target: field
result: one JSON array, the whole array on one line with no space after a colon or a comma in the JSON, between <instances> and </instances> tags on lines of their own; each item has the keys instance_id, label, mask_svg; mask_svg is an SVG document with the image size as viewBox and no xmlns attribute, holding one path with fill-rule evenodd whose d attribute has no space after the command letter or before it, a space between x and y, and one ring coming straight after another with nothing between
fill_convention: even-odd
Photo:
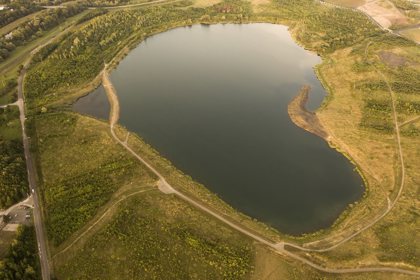
<instances>
[{"instance_id":1,"label":"field","mask_svg":"<svg viewBox=\"0 0 420 280\"><path fill-rule=\"evenodd\" d=\"M420 28L415 28L411 29L405 30L398 32L405 37L410 39L418 43L420 43Z\"/></svg>"},{"instance_id":2,"label":"field","mask_svg":"<svg viewBox=\"0 0 420 280\"><path fill-rule=\"evenodd\" d=\"M128 279L135 275L143 275L146 279L161 278L226 279L254 278L279 279L323 278L328 279L383 279L384 273L337 275L321 273L253 242L173 196L164 195L156 190L156 178L111 138L107 123L70 112L66 105L86 92L80 91L102 72L104 62L115 64L132 48L149 36L175 27L201 23L231 22L235 23L266 22L287 24L297 42L322 57L323 61L316 69L318 76L329 94L316 115L330 137L330 145L343 153L353 161L365 179L367 190L363 200L350 206L330 229L298 237L285 236L263 224L239 213L163 158L138 136L130 134L127 144L157 169L172 186L231 220L241 224L271 240L287 240L316 248L331 244L371 221L396 201L393 210L376 224L334 250L323 253L298 253L319 264L331 267L345 267L386 265L415 270L419 267L419 246L413 238L419 225L418 185L420 176L419 145L420 125L418 121L401 127L402 150L404 157L405 181L400 185L402 167L398 158L391 96L395 95L398 124L420 115L420 63L417 46L407 40L393 36L381 30L362 13L333 7L308 0L280 0L271 2L230 0L213 2L201 0L193 3L185 1L168 5L112 11L87 19L60 41L46 47L36 56L25 81L26 102L30 110L28 129L32 138L32 150L36 155L46 226L57 279L117 278ZM0 69L17 69L19 63L15 61L0 65ZM127 130L118 126L115 131L120 139L126 139ZM43 42L60 32L58 27L38 40ZM403 275L387 274L390 279L406 279ZM63 24L68 26L81 18L82 14Z\"/></svg>"},{"instance_id":3,"label":"field","mask_svg":"<svg viewBox=\"0 0 420 280\"><path fill-rule=\"evenodd\" d=\"M63 279L88 279L92 278L111 279L131 279L135 276L144 279L243 279L247 278L252 270L253 252L252 243L239 234L221 225L212 219L202 214L187 204L173 197L162 194L155 190L132 197L121 203L112 218L107 225L100 229L79 249L67 258L59 257L56 262L57 276Z\"/></svg>"},{"instance_id":4,"label":"field","mask_svg":"<svg viewBox=\"0 0 420 280\"><path fill-rule=\"evenodd\" d=\"M86 119L71 113L47 113L38 117L35 122L35 126L38 144L40 167L42 175L44 206L47 214L46 219L48 235L54 246L59 245L94 216L100 207L104 205L119 188L133 183L142 185L153 184L154 180L145 169L138 165L134 160L115 144L106 129L106 123Z\"/></svg>"}]
</instances>

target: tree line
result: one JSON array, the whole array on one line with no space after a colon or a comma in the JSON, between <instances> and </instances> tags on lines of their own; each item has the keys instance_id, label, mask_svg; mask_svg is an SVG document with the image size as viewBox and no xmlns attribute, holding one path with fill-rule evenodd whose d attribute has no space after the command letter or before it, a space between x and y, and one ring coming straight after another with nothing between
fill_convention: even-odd
<instances>
[{"instance_id":1,"label":"tree line","mask_svg":"<svg viewBox=\"0 0 420 280\"><path fill-rule=\"evenodd\" d=\"M6 257L0 261L0 279L7 280L19 280L17 279L36 280L41 279L39 260L37 254L37 249L35 231L33 226L21 226L18 230L16 238L12 244Z\"/></svg>"},{"instance_id":2,"label":"tree line","mask_svg":"<svg viewBox=\"0 0 420 280\"><path fill-rule=\"evenodd\" d=\"M8 58L17 47L25 44L42 35L44 31L49 30L63 22L68 18L77 14L84 10L84 6L78 5L70 5L66 8L52 9L47 10L40 15L33 18L28 21L21 24L12 31L1 38L0 39L0 63Z\"/></svg>"},{"instance_id":3,"label":"tree line","mask_svg":"<svg viewBox=\"0 0 420 280\"><path fill-rule=\"evenodd\" d=\"M12 2L7 4L7 9L0 11L0 28L16 20L29 14L33 13L42 9L42 8L32 2L20 1L16 1L18 2Z\"/></svg>"}]
</instances>

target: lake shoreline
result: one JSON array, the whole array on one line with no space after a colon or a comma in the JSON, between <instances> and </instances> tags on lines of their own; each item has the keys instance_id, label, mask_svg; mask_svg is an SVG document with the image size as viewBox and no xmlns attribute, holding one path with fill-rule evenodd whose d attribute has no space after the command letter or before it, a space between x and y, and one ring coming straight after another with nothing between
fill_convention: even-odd
<instances>
[{"instance_id":1,"label":"lake shoreline","mask_svg":"<svg viewBox=\"0 0 420 280\"><path fill-rule=\"evenodd\" d=\"M343 215L349 210L344 210L335 220L333 224L330 226L322 229L299 234L297 235L292 235L294 239L295 238L300 238L306 236L315 236L319 234L323 235L325 232L329 232L334 226L337 222L343 219L342 215ZM108 64L109 70L116 67L119 63L129 52L129 48L125 47L115 56L114 60L113 60ZM347 158L350 158L346 154L335 148L329 143L331 148L332 148ZM178 26L169 30L171 30L182 27L187 27L188 25L186 26ZM351 163L354 164L354 162L350 159ZM293 35L292 37L295 42L295 39ZM288 31L291 35L289 28ZM301 48L301 44L296 44L299 45ZM260 21L257 23L261 23ZM158 32L156 33L160 33L162 32ZM305 51L307 51L306 48ZM277 25L279 24L274 24ZM136 46L138 45L137 43ZM363 175L362 178L363 180Z\"/></svg>"}]
</instances>

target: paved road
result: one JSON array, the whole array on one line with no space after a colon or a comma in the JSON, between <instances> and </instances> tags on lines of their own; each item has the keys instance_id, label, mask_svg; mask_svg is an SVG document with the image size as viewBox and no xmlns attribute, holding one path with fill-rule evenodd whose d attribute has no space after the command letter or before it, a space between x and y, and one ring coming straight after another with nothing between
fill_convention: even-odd
<instances>
[{"instance_id":1,"label":"paved road","mask_svg":"<svg viewBox=\"0 0 420 280\"><path fill-rule=\"evenodd\" d=\"M24 64L22 69L18 78L18 99L16 103L19 109L20 115L20 121L22 129L22 136L28 176L29 187L32 195L34 208L33 213L34 224L36 233L41 268L42 278L44 280L50 280L50 269L48 259L47 242L45 236L45 231L42 219L39 196L39 191L36 184L36 171L33 159L30 151L29 142L29 138L26 133L25 124L26 117L25 115L24 92L23 84L27 69L32 59L32 56L44 46L55 40L52 37L49 41L33 50L30 57L28 59Z\"/></svg>"},{"instance_id":2,"label":"paved road","mask_svg":"<svg viewBox=\"0 0 420 280\"><path fill-rule=\"evenodd\" d=\"M145 160L130 148L125 141L120 140L114 131L114 126L117 124L119 115L119 106L116 92L109 78L107 68L103 72L103 78L102 82L105 90L110 101L111 106L110 121L110 131L114 139L128 151L148 168L159 178L158 187L163 193L170 194L174 194L191 204L226 224L232 228L240 232L254 240L266 245L281 255L286 255L294 259L302 262L318 270L329 273L341 274L352 273L375 272L389 272L406 274L416 276L420 276L420 272L391 267L367 267L345 268L330 268L321 266L305 258L286 250L284 246L286 243L282 242L278 243L274 243L266 239L244 227L239 224L233 222L197 201L178 191L172 187L158 171ZM401 159L402 161L402 153L400 153ZM398 135L398 144L399 142L399 133Z\"/></svg>"},{"instance_id":3,"label":"paved road","mask_svg":"<svg viewBox=\"0 0 420 280\"><path fill-rule=\"evenodd\" d=\"M15 204L9 207L8 209L0 211L0 215L7 215L11 212L16 208L20 206L26 206L32 208L33 208L33 204L32 195L22 201Z\"/></svg>"}]
</instances>

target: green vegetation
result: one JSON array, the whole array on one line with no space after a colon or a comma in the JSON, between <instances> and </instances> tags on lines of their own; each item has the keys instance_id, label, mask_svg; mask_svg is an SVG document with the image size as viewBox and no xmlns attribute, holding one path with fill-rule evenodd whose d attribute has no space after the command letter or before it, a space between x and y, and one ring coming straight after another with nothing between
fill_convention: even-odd
<instances>
[{"instance_id":1,"label":"green vegetation","mask_svg":"<svg viewBox=\"0 0 420 280\"><path fill-rule=\"evenodd\" d=\"M26 81L27 97L33 102L39 105L54 101L60 98L60 94L65 94L71 89L92 80L103 68L105 62L109 62L123 47L131 42L137 42L154 31L159 23L166 29L172 26L184 23L193 15L185 11L159 7L152 7L142 10L123 10L96 17L68 37L49 55L48 59L33 67L28 74ZM169 25L165 28L165 23Z\"/></svg>"},{"instance_id":2,"label":"green vegetation","mask_svg":"<svg viewBox=\"0 0 420 280\"><path fill-rule=\"evenodd\" d=\"M253 248L250 242L238 233L221 225L213 219L201 213L193 207L184 202L172 197L153 191L130 198L119 207L109 223L92 236L76 254L59 261L57 272L58 278L77 279L88 279L92 278L109 279L131 279L135 276L144 279L247 279L252 270Z\"/></svg>"},{"instance_id":3,"label":"green vegetation","mask_svg":"<svg viewBox=\"0 0 420 280\"><path fill-rule=\"evenodd\" d=\"M0 261L5 258L8 254L10 247L11 244L15 237L16 233L11 231L2 231L4 230L0 231Z\"/></svg>"},{"instance_id":4,"label":"green vegetation","mask_svg":"<svg viewBox=\"0 0 420 280\"><path fill-rule=\"evenodd\" d=\"M416 8L416 6L411 2L407 0L390 0L397 8L405 10L415 10Z\"/></svg>"},{"instance_id":5,"label":"green vegetation","mask_svg":"<svg viewBox=\"0 0 420 280\"><path fill-rule=\"evenodd\" d=\"M2 173L0 177L0 208L6 208L23 199L24 196L28 193L26 169L25 159L23 153L23 145L21 140L20 131L19 112L17 108L13 106L4 109L0 109L0 169Z\"/></svg>"},{"instance_id":6,"label":"green vegetation","mask_svg":"<svg viewBox=\"0 0 420 280\"><path fill-rule=\"evenodd\" d=\"M34 280L41 279L40 274L39 260L37 254L37 246L34 228L32 227L23 226L18 229L17 237L13 242L8 253L4 259L0 260L0 279L9 280L19 280L17 279Z\"/></svg>"},{"instance_id":7,"label":"green vegetation","mask_svg":"<svg viewBox=\"0 0 420 280\"><path fill-rule=\"evenodd\" d=\"M40 10L41 8L33 3L32 2L20 1L15 1L17 2L12 2L7 4L8 9L6 9L2 11L0 11L0 27L2 27L22 17Z\"/></svg>"},{"instance_id":8,"label":"green vegetation","mask_svg":"<svg viewBox=\"0 0 420 280\"><path fill-rule=\"evenodd\" d=\"M11 32L5 36L0 39L0 62L6 60L10 55L17 47L25 44L29 41L33 40L38 37L42 36L43 32L49 30L63 22L66 19L75 15L81 12L84 8L81 6L72 5L65 8L54 9L50 9L43 12L42 16L36 17L28 21L23 23Z\"/></svg>"},{"instance_id":9,"label":"green vegetation","mask_svg":"<svg viewBox=\"0 0 420 280\"><path fill-rule=\"evenodd\" d=\"M44 205L46 209L46 222L48 235L54 245L58 245L65 240L73 233L80 228L95 215L99 207L103 206L119 188L136 180L136 182L149 182L153 180L144 169L139 166L132 158L116 145L108 134L106 124L93 120L82 118L75 114L69 113L47 113L37 116L35 123L35 127L38 140L39 159L41 163Z\"/></svg>"},{"instance_id":10,"label":"green vegetation","mask_svg":"<svg viewBox=\"0 0 420 280\"><path fill-rule=\"evenodd\" d=\"M403 123L419 114L420 64L417 46L407 40L383 32L363 14L347 9L332 8L310 0L276 0L253 12L253 4L245 1L228 0L206 8L193 8L188 1L160 6L122 10L87 11L73 22L78 26L59 41L47 46L36 56L25 81L27 105L32 108L28 126L37 158L49 239L55 252L67 245L102 213L122 189L155 185L155 178L110 138L106 123L67 112L60 104L80 96L79 90L99 74L105 63L114 63L147 36L175 27L200 23L209 24L219 22L263 22L286 23L299 43L324 57L318 73L330 95L317 114L325 127L335 135L331 143L356 161L368 183L368 194L329 230L295 239L295 242L305 242L362 225L387 206L387 197L393 198L398 190L399 175L389 90L379 71L384 74L397 97L398 120ZM248 240L173 197L150 192L131 198L123 203L107 222L94 228L94 232L78 241L69 252L59 256L55 262L58 277L80 279L119 276L121 280L139 274L145 278L184 277L227 279L250 277L253 266L262 278L295 279L330 277L270 252L255 255ZM418 140L420 126L418 122L401 127L403 151L406 164L406 179L403 194L393 210L385 219L349 242L328 253L303 255L321 264L337 267L394 262L413 269L419 265L417 244L413 238L419 225L417 201L420 174ZM162 158L138 138L130 135L128 143L164 175L171 184L229 217L275 240L286 238L271 229L238 213ZM379 54L385 50L403 58L408 62L402 66L394 66ZM382 279L382 273L339 276L343 279ZM0 83L0 92L12 92L16 85L4 78ZM117 131L123 140L126 135L122 129Z\"/></svg>"},{"instance_id":11,"label":"green vegetation","mask_svg":"<svg viewBox=\"0 0 420 280\"><path fill-rule=\"evenodd\" d=\"M82 17L77 21L77 24L80 24L88 21L98 16L106 14L108 11L104 9L96 9L98 10L94 10L90 11Z\"/></svg>"},{"instance_id":12,"label":"green vegetation","mask_svg":"<svg viewBox=\"0 0 420 280\"><path fill-rule=\"evenodd\" d=\"M9 80L3 79L5 80L0 81L0 104L8 104L12 102L16 94L17 82L15 79L7 79Z\"/></svg>"}]
</instances>

